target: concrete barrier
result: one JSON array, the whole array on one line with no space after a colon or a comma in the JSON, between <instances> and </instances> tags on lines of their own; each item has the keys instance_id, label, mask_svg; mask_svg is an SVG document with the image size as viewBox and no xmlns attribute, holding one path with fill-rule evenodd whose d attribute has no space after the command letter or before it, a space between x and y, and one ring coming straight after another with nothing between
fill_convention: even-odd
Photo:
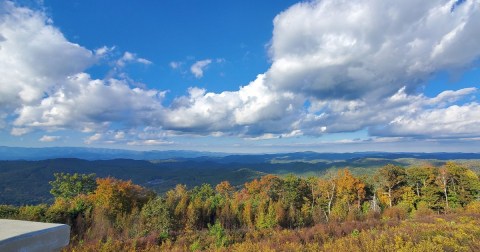
<instances>
[{"instance_id":1,"label":"concrete barrier","mask_svg":"<svg viewBox=\"0 0 480 252\"><path fill-rule=\"evenodd\" d=\"M63 224L58 224L24 221L0 219L0 252L35 252L60 251L61 249L69 244L70 232L70 226Z\"/></svg>"}]
</instances>

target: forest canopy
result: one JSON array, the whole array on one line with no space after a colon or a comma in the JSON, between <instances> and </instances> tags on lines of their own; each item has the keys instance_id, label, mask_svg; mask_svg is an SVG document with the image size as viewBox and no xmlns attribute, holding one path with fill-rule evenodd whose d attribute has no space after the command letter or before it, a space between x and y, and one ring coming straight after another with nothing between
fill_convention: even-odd
<instances>
[{"instance_id":1,"label":"forest canopy","mask_svg":"<svg viewBox=\"0 0 480 252\"><path fill-rule=\"evenodd\" d=\"M95 178L95 174L55 174L55 180L50 182L55 201L52 205L43 204L19 207L0 205L0 218L6 218L65 223L72 227L72 243L68 249L78 251L95 251L103 248L145 250L238 250L273 249L280 244L287 246L286 242L298 243L298 248L318 250L340 246L342 239L355 239L348 243L353 245L374 229L378 229L381 237L383 231L396 228L399 236L411 245L432 241L428 239L420 240L407 237L402 232L411 232L408 219L427 225L433 232L442 225L431 223L430 215L440 218L468 218L462 224L467 226L451 226L461 229L473 224L477 225L473 231L478 232L478 221L467 216L480 214L480 182L478 174L465 167L453 162L447 162L444 166L436 167L428 164L406 168L390 164L382 167L372 176L355 176L347 169L332 172L323 177L311 177L303 178L292 175L283 176L267 175L246 183L240 188L235 188L227 180L216 185L204 184L190 189L180 184L162 195L158 195L147 189L131 182L112 178ZM464 247L480 246L475 238L471 243L462 243ZM433 242L430 246L450 246L442 243ZM272 241L279 238L278 243Z\"/></svg>"}]
</instances>

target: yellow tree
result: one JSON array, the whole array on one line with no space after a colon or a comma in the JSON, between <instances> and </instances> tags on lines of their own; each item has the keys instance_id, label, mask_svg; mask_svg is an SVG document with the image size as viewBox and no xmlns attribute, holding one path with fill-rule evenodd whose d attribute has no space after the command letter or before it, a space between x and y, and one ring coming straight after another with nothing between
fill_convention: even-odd
<instances>
[{"instance_id":1,"label":"yellow tree","mask_svg":"<svg viewBox=\"0 0 480 252\"><path fill-rule=\"evenodd\" d=\"M187 208L189 204L190 197L185 185L177 184L175 188L167 192L165 196L166 205L170 212L173 217L172 219L173 225L176 229L182 229L186 224L186 219L185 217L187 212Z\"/></svg>"},{"instance_id":2,"label":"yellow tree","mask_svg":"<svg viewBox=\"0 0 480 252\"><path fill-rule=\"evenodd\" d=\"M334 175L330 173L327 178L321 178L317 180L317 184L315 188L315 192L316 200L315 200L321 209L321 210L325 216L325 219L328 223L334 201L336 199L337 183L336 174ZM318 219L317 215L313 217Z\"/></svg>"},{"instance_id":3,"label":"yellow tree","mask_svg":"<svg viewBox=\"0 0 480 252\"><path fill-rule=\"evenodd\" d=\"M361 180L353 176L348 169L338 170L337 181L337 190L338 198L345 201L349 208L354 204L357 206L357 209L360 209L362 201L364 200L366 192L365 188L366 186Z\"/></svg>"},{"instance_id":4,"label":"yellow tree","mask_svg":"<svg viewBox=\"0 0 480 252\"><path fill-rule=\"evenodd\" d=\"M114 178L109 177L107 178L101 178L97 179L97 187L92 196L94 200L95 207L102 209L110 217L115 217L122 213L130 213L133 209L142 207L149 199L153 198L154 194L150 191L138 185L134 184L130 181L119 180Z\"/></svg>"},{"instance_id":5,"label":"yellow tree","mask_svg":"<svg viewBox=\"0 0 480 252\"><path fill-rule=\"evenodd\" d=\"M217 217L224 228L233 228L235 224L235 216L234 207L232 207L232 197L234 194L235 190L228 181L223 181L215 187L215 190L220 197L219 205L216 210Z\"/></svg>"}]
</instances>

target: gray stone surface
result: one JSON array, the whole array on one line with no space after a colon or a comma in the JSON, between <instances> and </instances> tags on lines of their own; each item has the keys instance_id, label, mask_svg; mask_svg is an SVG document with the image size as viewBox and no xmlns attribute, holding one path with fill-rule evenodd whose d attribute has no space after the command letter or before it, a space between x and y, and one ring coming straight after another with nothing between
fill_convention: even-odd
<instances>
[{"instance_id":1,"label":"gray stone surface","mask_svg":"<svg viewBox=\"0 0 480 252\"><path fill-rule=\"evenodd\" d=\"M0 252L37 252L58 251L69 244L70 228L68 225L24 221L0 219Z\"/></svg>"}]
</instances>

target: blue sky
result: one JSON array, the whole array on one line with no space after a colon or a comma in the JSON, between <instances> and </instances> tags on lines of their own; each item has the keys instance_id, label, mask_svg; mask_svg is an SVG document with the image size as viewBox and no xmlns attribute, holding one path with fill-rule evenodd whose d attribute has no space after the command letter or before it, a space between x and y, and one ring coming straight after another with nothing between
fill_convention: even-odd
<instances>
[{"instance_id":1,"label":"blue sky","mask_svg":"<svg viewBox=\"0 0 480 252\"><path fill-rule=\"evenodd\" d=\"M480 51L478 35L480 24L480 4L478 0L456 1L437 0L427 2L358 0L342 2L330 0L316 1L95 1L23 0L0 2L0 131L1 145L32 147L55 146L81 146L148 150L184 149L208 151L243 152L330 151L335 152L368 151L455 151L480 152L480 107L478 98Z\"/></svg>"}]
</instances>

